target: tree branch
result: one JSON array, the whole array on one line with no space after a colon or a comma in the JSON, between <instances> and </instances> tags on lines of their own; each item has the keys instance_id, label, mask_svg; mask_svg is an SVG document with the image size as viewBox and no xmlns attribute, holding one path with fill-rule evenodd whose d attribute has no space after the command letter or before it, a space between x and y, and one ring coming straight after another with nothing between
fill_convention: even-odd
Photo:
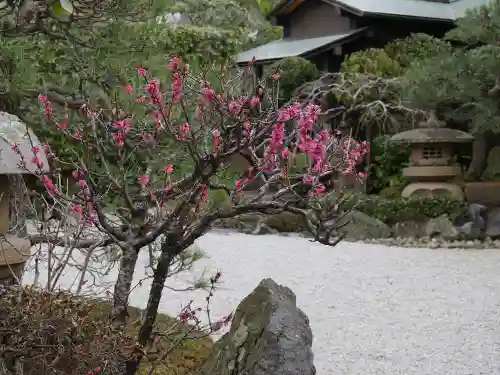
<instances>
[{"instance_id":1,"label":"tree branch","mask_svg":"<svg viewBox=\"0 0 500 375\"><path fill-rule=\"evenodd\" d=\"M79 240L74 242L70 240L66 237L50 235L40 234L36 234L34 235L29 235L28 238L31 242L31 246L34 246L38 244L49 244L55 246L70 246L74 248L84 249L102 247L108 246L116 242L110 238L104 239L97 239Z\"/></svg>"}]
</instances>

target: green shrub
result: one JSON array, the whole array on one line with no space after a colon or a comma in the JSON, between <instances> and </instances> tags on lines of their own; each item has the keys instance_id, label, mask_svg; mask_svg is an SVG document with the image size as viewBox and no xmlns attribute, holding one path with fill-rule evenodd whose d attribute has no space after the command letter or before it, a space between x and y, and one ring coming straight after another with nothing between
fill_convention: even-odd
<instances>
[{"instance_id":1,"label":"green shrub","mask_svg":"<svg viewBox=\"0 0 500 375\"><path fill-rule=\"evenodd\" d=\"M367 74L379 77L398 77L404 74L409 67L416 62L428 59L442 53L447 54L451 52L452 47L449 43L437 38L422 33L418 33L403 39L397 39L388 44L383 48L371 48L362 50L349 55L342 64L341 68L341 72L351 75Z\"/></svg>"},{"instance_id":2,"label":"green shrub","mask_svg":"<svg viewBox=\"0 0 500 375\"><path fill-rule=\"evenodd\" d=\"M397 198L389 199L377 196L353 196L345 198L342 204L342 209L346 210L353 208L366 214L379 219L384 222L390 225L400 221L411 220L420 220L428 218L434 218L446 214L453 218L459 215L466 207L466 203L459 200L447 197L417 197L405 198L401 197Z\"/></svg>"},{"instance_id":3,"label":"green shrub","mask_svg":"<svg viewBox=\"0 0 500 375\"><path fill-rule=\"evenodd\" d=\"M227 208L231 208L231 203L230 198L226 191L221 189L214 189L210 190L207 204L207 208L211 210L214 209L219 209L223 210Z\"/></svg>"},{"instance_id":4,"label":"green shrub","mask_svg":"<svg viewBox=\"0 0 500 375\"><path fill-rule=\"evenodd\" d=\"M316 66L306 59L299 57L291 57L278 61L270 66L267 71L269 76L271 76L276 73L280 73L279 88L279 96L283 104L291 99L292 99L298 88L304 84L318 78L320 74Z\"/></svg>"},{"instance_id":5,"label":"green shrub","mask_svg":"<svg viewBox=\"0 0 500 375\"><path fill-rule=\"evenodd\" d=\"M394 197L400 194L407 182L403 178L402 173L403 169L408 165L409 157L409 153L408 149L390 141L390 136L383 135L374 139L371 145L372 162L368 180L368 192L371 194L380 194L383 190L386 197ZM384 189L391 188L388 190Z\"/></svg>"},{"instance_id":6,"label":"green shrub","mask_svg":"<svg viewBox=\"0 0 500 375\"><path fill-rule=\"evenodd\" d=\"M352 75L363 74L369 74L384 77L392 77L399 76L403 70L399 63L383 49L377 48L370 48L368 49L359 51L352 54L348 55L342 64L341 68L341 72Z\"/></svg>"},{"instance_id":7,"label":"green shrub","mask_svg":"<svg viewBox=\"0 0 500 375\"><path fill-rule=\"evenodd\" d=\"M303 153L297 153L295 156L293 163L291 164L289 170L288 169L288 174L292 177L296 175L300 175L304 174L307 170L309 166L309 163L307 155Z\"/></svg>"}]
</instances>

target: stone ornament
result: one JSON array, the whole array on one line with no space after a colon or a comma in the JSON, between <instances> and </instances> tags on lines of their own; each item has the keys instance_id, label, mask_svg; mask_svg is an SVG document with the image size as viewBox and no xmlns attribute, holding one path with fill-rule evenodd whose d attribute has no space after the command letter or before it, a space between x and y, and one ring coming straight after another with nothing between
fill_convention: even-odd
<instances>
[{"instance_id":1,"label":"stone ornament","mask_svg":"<svg viewBox=\"0 0 500 375\"><path fill-rule=\"evenodd\" d=\"M0 284L6 285L14 284L17 282L16 278L20 280L25 263L28 261L31 255L30 251L31 245L30 240L7 234L3 234L0 240Z\"/></svg>"},{"instance_id":2,"label":"stone ornament","mask_svg":"<svg viewBox=\"0 0 500 375\"><path fill-rule=\"evenodd\" d=\"M33 174L39 172L49 172L48 162L41 143L38 138L17 116L4 112L0 112L0 174ZM37 156L43 165L39 168L33 161L34 156L32 148L35 147L39 149ZM19 150L19 154L12 150L15 144ZM24 158L25 167L22 167L22 162Z\"/></svg>"},{"instance_id":3,"label":"stone ornament","mask_svg":"<svg viewBox=\"0 0 500 375\"><path fill-rule=\"evenodd\" d=\"M453 144L473 142L474 138L471 134L458 130L447 128L444 123L437 120L433 112L428 120L420 124L418 128L396 134L390 140L410 147L411 153L408 167L403 170L403 176L411 182L402 192L403 197L423 195L428 196L450 196L463 200L464 195L461 187L451 181L462 176L462 166L457 163L453 148Z\"/></svg>"},{"instance_id":4,"label":"stone ornament","mask_svg":"<svg viewBox=\"0 0 500 375\"><path fill-rule=\"evenodd\" d=\"M10 206L17 203L12 199L15 195L11 185L11 179L17 175L27 175L48 172L49 168L47 158L40 142L36 136L17 116L4 112L0 112L0 284L12 284L17 282L20 278L26 262L30 256L31 242L26 238L21 238L8 233L10 229ZM36 149L36 160L34 151ZM18 152L14 151L17 147Z\"/></svg>"}]
</instances>

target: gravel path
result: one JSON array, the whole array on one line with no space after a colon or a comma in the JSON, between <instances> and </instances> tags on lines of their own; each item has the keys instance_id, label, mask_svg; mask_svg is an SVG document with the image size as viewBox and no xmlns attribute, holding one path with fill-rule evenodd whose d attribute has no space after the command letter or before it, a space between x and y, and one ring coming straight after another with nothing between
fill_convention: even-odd
<instances>
[{"instance_id":1,"label":"gravel path","mask_svg":"<svg viewBox=\"0 0 500 375\"><path fill-rule=\"evenodd\" d=\"M223 273L222 284L213 299L212 314L216 316L227 314L265 277L272 277L279 283L289 286L297 295L298 304L310 318L314 334L314 350L317 375L500 375L500 250L405 249L354 243L342 243L333 249L295 237L210 233L201 238L197 244L207 254L207 258L199 261L193 272L199 276L206 267L213 272L219 268ZM162 311L173 313L195 296L197 304L203 305L205 293L177 293L165 291L161 305ZM134 289L132 304L142 306L146 303L149 281ZM195 276L185 273L169 284L178 287ZM76 276L69 271L64 277L63 284L69 286ZM138 263L137 274L144 274L145 256ZM27 274L25 282L32 280L32 275ZM113 280L113 271L108 281Z\"/></svg>"}]
</instances>

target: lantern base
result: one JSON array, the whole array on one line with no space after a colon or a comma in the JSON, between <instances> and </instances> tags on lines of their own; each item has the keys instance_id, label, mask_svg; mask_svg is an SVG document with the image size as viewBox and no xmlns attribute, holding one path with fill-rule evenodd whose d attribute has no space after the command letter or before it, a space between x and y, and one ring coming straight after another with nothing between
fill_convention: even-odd
<instances>
[{"instance_id":1,"label":"lantern base","mask_svg":"<svg viewBox=\"0 0 500 375\"><path fill-rule=\"evenodd\" d=\"M416 182L410 184L406 186L402 192L402 197L441 197L446 196L462 200L464 199L464 195L463 191L461 187L457 185L452 183L432 182Z\"/></svg>"},{"instance_id":2,"label":"lantern base","mask_svg":"<svg viewBox=\"0 0 500 375\"><path fill-rule=\"evenodd\" d=\"M4 234L0 240L0 284L7 285L14 283L16 279L20 278L26 262L31 256L30 252L31 244L29 240L21 238L8 234Z\"/></svg>"}]
</instances>

